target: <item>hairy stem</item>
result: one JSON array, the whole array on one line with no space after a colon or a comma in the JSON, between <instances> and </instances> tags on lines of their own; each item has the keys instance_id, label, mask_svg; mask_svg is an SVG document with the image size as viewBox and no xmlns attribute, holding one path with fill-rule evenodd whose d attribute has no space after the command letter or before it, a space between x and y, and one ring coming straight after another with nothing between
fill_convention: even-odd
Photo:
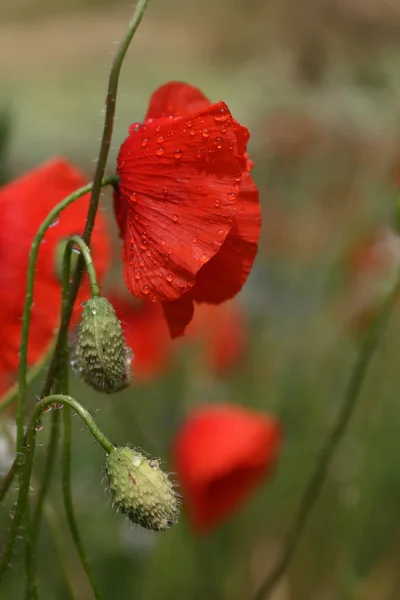
<instances>
[{"instance_id":1,"label":"hairy stem","mask_svg":"<svg viewBox=\"0 0 400 600\"><path fill-rule=\"evenodd\" d=\"M254 600L267 600L287 570L295 553L311 512L319 496L326 479L330 462L344 434L355 407L367 374L368 369L388 320L400 293L400 277L384 302L373 324L365 337L358 354L345 391L342 404L331 431L322 448L314 470L311 475L288 533L286 537L282 554L262 585L256 594Z\"/></svg>"},{"instance_id":2,"label":"hairy stem","mask_svg":"<svg viewBox=\"0 0 400 600\"><path fill-rule=\"evenodd\" d=\"M22 328L20 348L19 380L17 416L16 415L17 432L16 451L17 471L23 466L24 460L24 418L27 383L27 364L29 332L33 299L33 294L35 274L35 269L41 242L47 230L53 221L57 219L62 211L73 202L92 190L93 184L88 184L71 194L52 209L40 226L31 246L27 273L26 292L25 301L22 319ZM115 181L115 177L109 177L100 182L104 186L109 184Z\"/></svg>"},{"instance_id":3,"label":"hairy stem","mask_svg":"<svg viewBox=\"0 0 400 600\"><path fill-rule=\"evenodd\" d=\"M125 35L120 43L110 71L106 101L106 109L104 125L90 203L85 229L83 235L83 240L89 245L98 207L101 187L101 181L103 177L109 152L113 130L119 78L124 58L134 35L141 21L149 0L139 0ZM70 290L68 306L62 320L54 354L43 390L42 395L47 396L51 390L51 385L59 358L64 333L68 328L80 283L84 265L83 257L80 255Z\"/></svg>"},{"instance_id":4,"label":"hairy stem","mask_svg":"<svg viewBox=\"0 0 400 600\"><path fill-rule=\"evenodd\" d=\"M99 587L92 572L81 537L74 510L71 486L71 411L69 407L64 407L64 433L63 456L62 479L63 501L69 527L74 544L85 572L91 585L94 596L97 600L101 600L101 595Z\"/></svg>"},{"instance_id":5,"label":"hairy stem","mask_svg":"<svg viewBox=\"0 0 400 600\"><path fill-rule=\"evenodd\" d=\"M98 427L90 414L80 403L70 396L55 394L45 398L37 403L27 432L25 447L23 469L14 517L12 521L7 540L0 559L0 584L9 565L10 560L25 511L31 476L36 442L36 427L44 410L49 406L53 404L61 404L71 407L79 416L84 422L86 426L94 437L107 453L113 452L114 446L104 435Z\"/></svg>"},{"instance_id":6,"label":"hairy stem","mask_svg":"<svg viewBox=\"0 0 400 600\"><path fill-rule=\"evenodd\" d=\"M73 245L78 246L83 257L87 270L89 278L92 296L95 297L100 295L100 292L95 269L90 249L83 239L77 235L73 235L68 241L66 250L64 256L64 270L68 268L68 280L62 284L66 286L67 292L69 287L69 272L71 251L73 250ZM68 302L67 304L68 296L67 294L64 310L67 310Z\"/></svg>"}]
</instances>

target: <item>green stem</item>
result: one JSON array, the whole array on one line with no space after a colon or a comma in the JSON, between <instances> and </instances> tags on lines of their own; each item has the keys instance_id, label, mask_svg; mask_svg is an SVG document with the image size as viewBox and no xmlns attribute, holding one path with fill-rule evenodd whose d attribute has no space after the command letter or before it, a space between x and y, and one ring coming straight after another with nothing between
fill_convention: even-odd
<instances>
[{"instance_id":1,"label":"green stem","mask_svg":"<svg viewBox=\"0 0 400 600\"><path fill-rule=\"evenodd\" d=\"M49 406L55 403L58 403L69 406L78 414L94 437L107 453L113 452L114 446L99 429L90 413L78 402L70 396L55 394L45 398L37 403L31 419L27 433L24 455L25 459L17 501L15 513L9 532L9 535L0 559L0 584L9 565L15 543L25 511L31 476L34 455L36 443L36 425L40 420L42 412Z\"/></svg>"},{"instance_id":2,"label":"green stem","mask_svg":"<svg viewBox=\"0 0 400 600\"><path fill-rule=\"evenodd\" d=\"M125 35L120 43L110 71L106 101L106 111L103 131L96 170L94 178L91 199L85 228L82 239L89 245L98 207L102 178L104 174L112 137L119 79L124 58L134 35L141 21L149 0L139 0ZM62 320L54 354L49 369L42 395L46 396L50 393L52 381L57 367L64 333L68 328L78 291L83 270L83 256L79 258L70 290L68 308Z\"/></svg>"},{"instance_id":3,"label":"green stem","mask_svg":"<svg viewBox=\"0 0 400 600\"><path fill-rule=\"evenodd\" d=\"M32 537L32 526L30 504L28 499L25 508L25 539L26 549L25 553L26 561L27 586L26 591L26 600L38 600L38 593L36 577L36 563L34 559L34 547Z\"/></svg>"},{"instance_id":4,"label":"green stem","mask_svg":"<svg viewBox=\"0 0 400 600\"><path fill-rule=\"evenodd\" d=\"M95 297L100 296L100 292L97 280L96 273L90 249L83 239L77 235L73 235L68 241L64 256L64 266L63 270L68 269L68 281L62 284L66 286L67 292L69 287L69 280L70 258L72 249L74 245L78 246L84 259L86 266L90 282L92 296ZM65 306L65 310L67 310L67 303ZM68 294L66 298L68 299Z\"/></svg>"},{"instance_id":5,"label":"green stem","mask_svg":"<svg viewBox=\"0 0 400 600\"><path fill-rule=\"evenodd\" d=\"M54 341L52 341L48 348L45 352L40 360L33 366L28 370L26 379L27 383L27 387L34 383L45 367L48 360L54 348ZM0 398L0 414L18 398L19 386L17 381L13 386L9 388L5 395Z\"/></svg>"},{"instance_id":6,"label":"green stem","mask_svg":"<svg viewBox=\"0 0 400 600\"><path fill-rule=\"evenodd\" d=\"M64 434L63 455L62 484L64 505L68 523L76 550L78 554L85 572L91 585L96 600L101 600L101 593L90 566L80 534L75 515L73 504L71 485L71 411L69 407L64 407Z\"/></svg>"},{"instance_id":7,"label":"green stem","mask_svg":"<svg viewBox=\"0 0 400 600\"><path fill-rule=\"evenodd\" d=\"M22 467L24 460L24 422L25 404L27 384L27 363L29 332L33 299L33 294L36 264L41 242L47 230L53 221L57 219L62 211L73 202L92 190L93 184L88 184L71 194L52 209L40 226L31 246L27 273L26 292L25 301L22 319L22 328L20 348L19 381L18 403L16 420L17 428L16 454L17 466L17 471ZM116 181L116 177L108 177L101 181L101 185L108 185Z\"/></svg>"},{"instance_id":8,"label":"green stem","mask_svg":"<svg viewBox=\"0 0 400 600\"><path fill-rule=\"evenodd\" d=\"M289 567L307 523L309 516L319 496L325 482L330 462L344 434L355 407L364 383L368 369L390 315L398 299L400 291L400 277L384 302L374 322L365 337L357 357L346 388L342 404L331 431L322 448L314 470L310 477L289 531L286 537L282 553L276 564L256 594L254 600L265 600L270 597L272 592Z\"/></svg>"}]
</instances>

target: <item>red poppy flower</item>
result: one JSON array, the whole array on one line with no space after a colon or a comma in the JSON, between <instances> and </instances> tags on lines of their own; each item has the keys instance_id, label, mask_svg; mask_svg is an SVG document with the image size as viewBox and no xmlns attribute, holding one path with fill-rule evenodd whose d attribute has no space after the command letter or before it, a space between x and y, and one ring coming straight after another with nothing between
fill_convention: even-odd
<instances>
[{"instance_id":1,"label":"red poppy flower","mask_svg":"<svg viewBox=\"0 0 400 600\"><path fill-rule=\"evenodd\" d=\"M25 298L27 266L31 244L40 225L51 209L65 197L86 183L81 173L63 159L54 159L31 171L0 189L0 217L1 221L0 242L1 267L0 274L0 304L2 308L0 319L0 393L4 393L8 385L12 384L18 367L19 359L18 353L21 333L21 320ZM89 200L88 194L69 206L61 215L59 219L47 232L40 248L37 263L28 353L28 361L31 366L42 356L52 339L60 318L61 300L61 289L57 271L57 250L60 242L73 234L82 234L85 224ZM104 220L99 214L92 238L92 251L98 276L101 281L109 263L110 249ZM90 286L85 276L78 298L75 311L79 313L79 303L90 296Z\"/></svg>"},{"instance_id":2,"label":"red poppy flower","mask_svg":"<svg viewBox=\"0 0 400 600\"><path fill-rule=\"evenodd\" d=\"M243 313L238 303L234 301L229 301L220 306L205 304L198 305L192 321L187 328L186 333L187 339L202 342L205 363L212 372L218 375L222 375L236 366L243 356L246 344L246 328Z\"/></svg>"},{"instance_id":3,"label":"red poppy flower","mask_svg":"<svg viewBox=\"0 0 400 600\"><path fill-rule=\"evenodd\" d=\"M369 326L376 312L384 298L394 284L400 265L400 238L395 232L388 228L382 228L360 241L351 249L346 258L347 276L348 283L343 302L343 310L345 318L349 323L353 331L360 332Z\"/></svg>"},{"instance_id":4,"label":"red poppy flower","mask_svg":"<svg viewBox=\"0 0 400 600\"><path fill-rule=\"evenodd\" d=\"M233 119L227 105L221 101L213 105L197 88L181 83L168 83L154 92L144 123L132 125L119 153L117 170L120 177L119 189L115 196L115 212L124 243L123 256L125 281L130 293L141 299L162 302L172 337L181 335L194 314L193 302L221 303L238 293L247 279L256 256L261 223L258 191L249 173L251 166L246 153L246 147L249 136L248 130Z\"/></svg>"},{"instance_id":5,"label":"red poppy flower","mask_svg":"<svg viewBox=\"0 0 400 600\"><path fill-rule=\"evenodd\" d=\"M134 301L130 298L126 298L121 294L114 293L106 295L116 311L118 317L122 323L126 344L133 352L132 370L133 374L133 381L145 381L155 378L165 370L171 357L172 345L167 326L160 304Z\"/></svg>"},{"instance_id":6,"label":"red poppy flower","mask_svg":"<svg viewBox=\"0 0 400 600\"><path fill-rule=\"evenodd\" d=\"M209 531L234 512L261 480L270 474L276 462L281 442L281 429L277 420L270 416L235 406L220 404L222 405L200 407L191 414L178 433L174 447L174 463L187 505L188 514L196 530L205 532Z\"/></svg>"}]
</instances>

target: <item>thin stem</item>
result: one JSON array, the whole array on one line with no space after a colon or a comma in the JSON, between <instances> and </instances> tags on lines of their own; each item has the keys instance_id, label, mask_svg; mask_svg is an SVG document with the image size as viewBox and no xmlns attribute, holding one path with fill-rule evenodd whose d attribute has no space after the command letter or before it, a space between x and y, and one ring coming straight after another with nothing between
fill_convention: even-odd
<instances>
[{"instance_id":1,"label":"thin stem","mask_svg":"<svg viewBox=\"0 0 400 600\"><path fill-rule=\"evenodd\" d=\"M40 419L42 412L49 406L55 403L58 403L69 406L78 414L94 437L107 453L113 452L114 446L104 435L97 426L93 418L90 414L80 403L70 396L55 394L45 398L37 403L27 431L24 456L25 458L17 501L15 514L10 527L9 535L0 559L0 584L9 565L15 543L25 511L31 476L34 455L36 443L36 426Z\"/></svg>"},{"instance_id":2,"label":"thin stem","mask_svg":"<svg viewBox=\"0 0 400 600\"><path fill-rule=\"evenodd\" d=\"M70 261L71 252L74 245L78 246L84 259L90 282L92 297L100 296L100 292L95 269L90 249L83 239L83 238L77 235L73 235L68 241L66 250L64 256L64 269L68 269L68 280L66 283L66 288L68 292ZM71 251L66 251L69 247ZM67 304L64 309L67 310Z\"/></svg>"},{"instance_id":3,"label":"thin stem","mask_svg":"<svg viewBox=\"0 0 400 600\"><path fill-rule=\"evenodd\" d=\"M26 379L27 387L34 383L45 367L48 360L54 348L55 340L51 342L48 348L45 352L40 360L33 366L28 370ZM0 414L18 398L19 386L17 381L13 386L9 388L5 395L0 398Z\"/></svg>"},{"instance_id":4,"label":"thin stem","mask_svg":"<svg viewBox=\"0 0 400 600\"><path fill-rule=\"evenodd\" d=\"M71 194L52 209L40 226L31 246L27 273L26 292L25 301L22 319L22 328L20 348L19 383L18 403L16 420L17 428L16 454L17 464L17 471L22 467L24 460L24 422L25 404L27 384L27 361L29 334L35 274L35 270L38 254L42 240L47 230L53 221L57 219L62 211L73 202L92 190L93 184L88 184ZM100 182L104 186L109 184L115 182L115 177L109 177Z\"/></svg>"},{"instance_id":5,"label":"thin stem","mask_svg":"<svg viewBox=\"0 0 400 600\"><path fill-rule=\"evenodd\" d=\"M139 0L125 35L120 43L110 71L106 101L106 111L104 125L90 203L83 239L89 245L98 207L101 185L109 152L113 130L119 78L124 58L134 35L141 21L149 0ZM62 346L62 337L68 328L79 287L84 265L83 256L79 258L70 290L68 308L63 317L55 350L44 387L42 395L47 396L51 390L51 385L57 365L59 353Z\"/></svg>"},{"instance_id":6,"label":"thin stem","mask_svg":"<svg viewBox=\"0 0 400 600\"><path fill-rule=\"evenodd\" d=\"M71 411L69 407L64 407L64 430L63 459L62 476L62 485L64 505L68 523L75 547L77 551L83 567L91 585L96 600L101 600L101 593L90 566L83 543L81 538L74 511L71 484Z\"/></svg>"},{"instance_id":7,"label":"thin stem","mask_svg":"<svg viewBox=\"0 0 400 600\"><path fill-rule=\"evenodd\" d=\"M365 380L368 369L390 315L398 299L400 291L400 277L384 302L374 322L365 337L357 357L346 388L342 404L331 431L322 448L314 470L309 480L286 538L282 554L262 585L256 594L254 600L267 600L286 571L290 564L307 523L310 514L319 496L326 479L330 462L344 434L355 407Z\"/></svg>"},{"instance_id":8,"label":"thin stem","mask_svg":"<svg viewBox=\"0 0 400 600\"><path fill-rule=\"evenodd\" d=\"M26 561L27 587L26 592L26 600L38 600L38 593L36 577L36 562L34 559L34 545L32 537L32 528L31 513L29 501L27 501L25 508L25 533L26 555L25 553Z\"/></svg>"}]
</instances>

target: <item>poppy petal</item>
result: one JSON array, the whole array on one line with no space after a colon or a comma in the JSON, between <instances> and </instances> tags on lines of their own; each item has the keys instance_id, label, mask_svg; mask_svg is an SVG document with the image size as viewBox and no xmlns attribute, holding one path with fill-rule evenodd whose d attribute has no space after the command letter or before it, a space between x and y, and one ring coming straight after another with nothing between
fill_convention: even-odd
<instances>
[{"instance_id":1,"label":"poppy petal","mask_svg":"<svg viewBox=\"0 0 400 600\"><path fill-rule=\"evenodd\" d=\"M25 300L26 278L30 247L39 227L51 209L68 195L87 183L82 174L64 159L53 159L4 186L0 191L0 216L2 225L0 232L0 258L2 267L0 271L0 303L2 307L0 319L0 341L2 349L0 357L0 374L15 376L20 358L18 353L21 331L21 319ZM59 243L74 234L81 234L84 228L90 198L88 194L67 207L46 233L39 251L36 270L27 362L31 365L42 357L51 341L59 322L61 305L61 287L56 271L56 251ZM98 277L101 281L109 264L110 248L105 221L99 212L92 237L92 253ZM74 316L76 320L81 310L80 302L90 296L90 287L86 274L76 302Z\"/></svg>"},{"instance_id":2,"label":"poppy petal","mask_svg":"<svg viewBox=\"0 0 400 600\"><path fill-rule=\"evenodd\" d=\"M147 381L153 379L161 374L169 362L171 341L166 321L159 303L135 301L131 298L127 298L113 292L108 298L122 324L126 345L133 350L132 370L133 374L133 381Z\"/></svg>"},{"instance_id":3,"label":"poppy petal","mask_svg":"<svg viewBox=\"0 0 400 600\"><path fill-rule=\"evenodd\" d=\"M245 174L242 179L236 216L235 225L225 240L220 250L198 273L196 277L196 284L193 290L194 299L199 302L221 303L235 296L241 289L250 274L257 252L261 226L261 216L258 189L249 174Z\"/></svg>"},{"instance_id":4,"label":"poppy petal","mask_svg":"<svg viewBox=\"0 0 400 600\"><path fill-rule=\"evenodd\" d=\"M192 320L194 313L194 307L192 294L190 292L185 294L175 301L162 302L162 305L164 313L172 339L174 339L183 335L187 326Z\"/></svg>"},{"instance_id":5,"label":"poppy petal","mask_svg":"<svg viewBox=\"0 0 400 600\"><path fill-rule=\"evenodd\" d=\"M209 407L199 407L190 415L179 431L174 444L174 455L175 467L181 483L189 514L195 528L201 531L207 531L211 529L237 509L263 477L271 472L275 464L281 443L281 429L277 420L269 416L235 406L222 404Z\"/></svg>"},{"instance_id":6,"label":"poppy petal","mask_svg":"<svg viewBox=\"0 0 400 600\"><path fill-rule=\"evenodd\" d=\"M187 116L200 111L207 109L211 103L201 91L195 87L182 82L168 82L157 89L152 95L150 101L146 119L155 119L172 116Z\"/></svg>"},{"instance_id":7,"label":"poppy petal","mask_svg":"<svg viewBox=\"0 0 400 600\"><path fill-rule=\"evenodd\" d=\"M152 121L133 132L122 145L118 159L119 194L116 200L117 212L121 203L126 203L126 222L124 234L124 278L129 291L138 298L156 301L175 300L195 285L195 275L218 251L233 226L238 198L238 182L241 178L241 167L238 155L236 135L232 127L232 118L226 105L222 101L195 115L188 121L182 117Z\"/></svg>"}]
</instances>

